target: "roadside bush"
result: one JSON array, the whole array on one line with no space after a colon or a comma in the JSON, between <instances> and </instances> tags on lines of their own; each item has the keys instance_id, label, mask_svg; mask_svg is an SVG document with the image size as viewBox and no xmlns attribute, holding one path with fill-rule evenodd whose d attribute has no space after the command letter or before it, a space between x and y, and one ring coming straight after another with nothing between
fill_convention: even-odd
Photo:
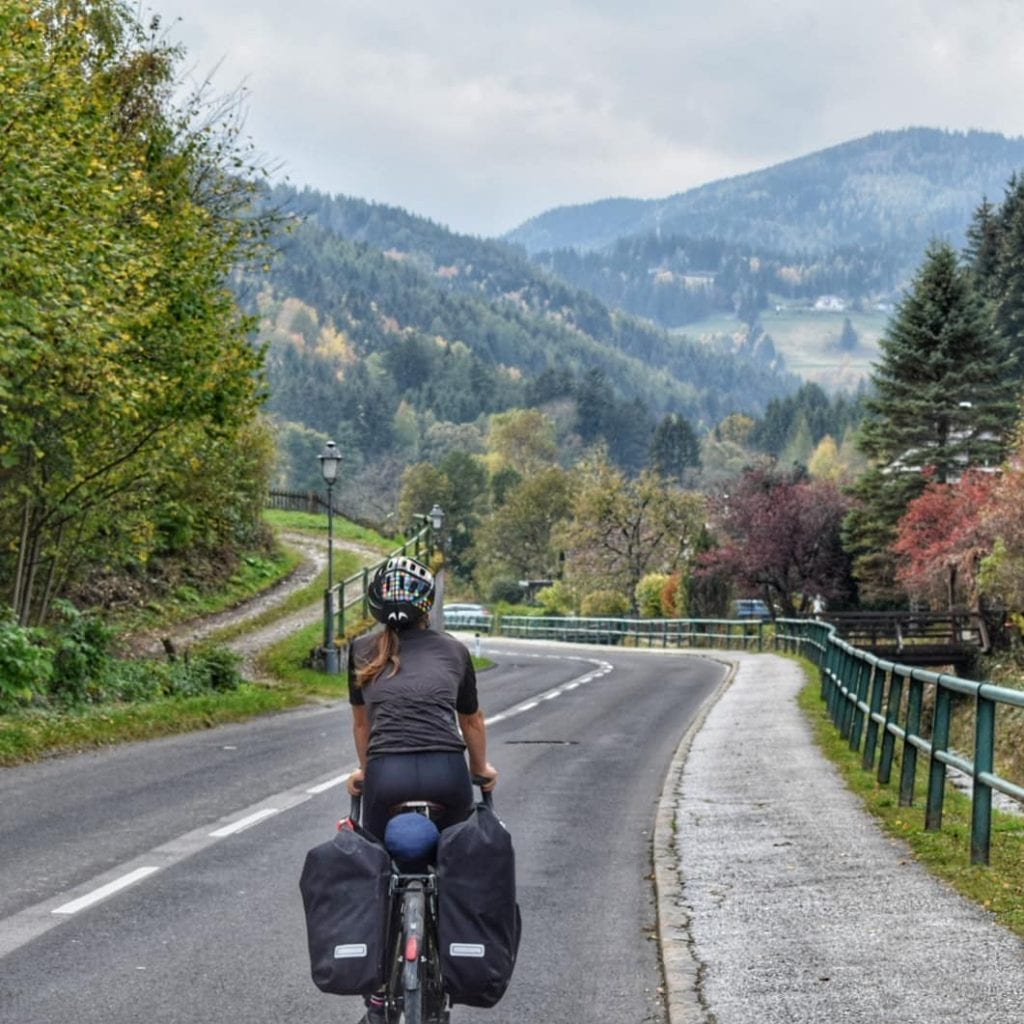
<instances>
[{"instance_id":1,"label":"roadside bush","mask_svg":"<svg viewBox=\"0 0 1024 1024\"><path fill-rule=\"evenodd\" d=\"M571 615L576 609L576 595L568 585L561 580L557 580L553 584L538 591L535 599L546 615Z\"/></svg>"},{"instance_id":2,"label":"roadside bush","mask_svg":"<svg viewBox=\"0 0 1024 1024\"><path fill-rule=\"evenodd\" d=\"M124 661L114 660L109 664L103 683L103 700L128 703L143 702L154 700L170 692L170 666L166 663L145 660L139 661Z\"/></svg>"},{"instance_id":3,"label":"roadside bush","mask_svg":"<svg viewBox=\"0 0 1024 1024\"><path fill-rule=\"evenodd\" d=\"M586 595L581 602L580 614L585 617L620 617L629 613L629 603L627 598L618 592L609 590L599 590Z\"/></svg>"},{"instance_id":4,"label":"roadside bush","mask_svg":"<svg viewBox=\"0 0 1024 1024\"><path fill-rule=\"evenodd\" d=\"M500 578L493 581L489 590L489 599L491 603L506 602L512 604L518 603L523 597L523 589L515 579Z\"/></svg>"},{"instance_id":5,"label":"roadside bush","mask_svg":"<svg viewBox=\"0 0 1024 1024\"><path fill-rule=\"evenodd\" d=\"M0 606L0 713L5 713L31 701L35 695L45 691L52 671L52 652L44 646L44 636L41 630L22 627L17 624L12 609Z\"/></svg>"},{"instance_id":6,"label":"roadside bush","mask_svg":"<svg viewBox=\"0 0 1024 1024\"><path fill-rule=\"evenodd\" d=\"M642 618L660 618L666 615L663 605L662 596L669 578L666 574L658 573L650 573L641 578L636 585L635 594L638 613Z\"/></svg>"},{"instance_id":7,"label":"roadside bush","mask_svg":"<svg viewBox=\"0 0 1024 1024\"><path fill-rule=\"evenodd\" d=\"M102 699L104 679L111 664L110 648L114 632L95 616L81 613L71 602L62 601L55 604L60 618L53 635L53 668L49 686L50 695L60 704L73 704Z\"/></svg>"},{"instance_id":8,"label":"roadside bush","mask_svg":"<svg viewBox=\"0 0 1024 1024\"><path fill-rule=\"evenodd\" d=\"M681 573L677 572L667 576L661 594L661 603L663 615L668 618L684 618L687 607L686 593L687 589L684 578Z\"/></svg>"},{"instance_id":9,"label":"roadside bush","mask_svg":"<svg viewBox=\"0 0 1024 1024\"><path fill-rule=\"evenodd\" d=\"M242 680L238 670L241 658L226 648L217 646L210 646L189 651L183 658L171 663L169 676L164 689L169 695L184 696L196 696L213 691L222 692L236 689Z\"/></svg>"}]
</instances>

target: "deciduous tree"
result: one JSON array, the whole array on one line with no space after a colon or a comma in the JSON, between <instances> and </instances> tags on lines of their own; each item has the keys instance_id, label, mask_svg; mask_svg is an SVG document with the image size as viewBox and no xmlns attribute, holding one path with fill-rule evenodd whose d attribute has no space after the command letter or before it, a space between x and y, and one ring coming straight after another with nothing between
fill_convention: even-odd
<instances>
[{"instance_id":1,"label":"deciduous tree","mask_svg":"<svg viewBox=\"0 0 1024 1024\"><path fill-rule=\"evenodd\" d=\"M769 603L778 603L785 616L805 612L816 593L832 604L841 604L851 597L850 563L841 546L840 525L850 503L832 483L758 469L749 471L712 499L713 525L720 545L704 554L701 561L704 574L726 576L738 590L762 592Z\"/></svg>"},{"instance_id":2,"label":"deciduous tree","mask_svg":"<svg viewBox=\"0 0 1024 1024\"><path fill-rule=\"evenodd\" d=\"M671 572L683 565L704 521L705 507L703 496L676 488L671 482L648 470L631 480L613 466L602 453L578 467L573 497L573 519L564 532L568 576L582 593L611 588L627 596L632 605L638 581L649 572Z\"/></svg>"}]
</instances>

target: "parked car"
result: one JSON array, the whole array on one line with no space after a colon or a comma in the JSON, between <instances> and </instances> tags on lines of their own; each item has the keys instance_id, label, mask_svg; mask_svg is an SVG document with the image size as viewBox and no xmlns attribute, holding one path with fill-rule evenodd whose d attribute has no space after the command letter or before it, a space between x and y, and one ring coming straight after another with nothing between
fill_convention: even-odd
<instances>
[{"instance_id":1,"label":"parked car","mask_svg":"<svg viewBox=\"0 0 1024 1024\"><path fill-rule=\"evenodd\" d=\"M483 605L476 603L459 603L447 603L443 606L444 624L446 629L470 629L484 631L489 631L492 620L491 612Z\"/></svg>"},{"instance_id":2,"label":"parked car","mask_svg":"<svg viewBox=\"0 0 1024 1024\"><path fill-rule=\"evenodd\" d=\"M733 617L742 620L758 620L766 622L772 619L770 610L765 602L759 599L739 599L733 602Z\"/></svg>"}]
</instances>

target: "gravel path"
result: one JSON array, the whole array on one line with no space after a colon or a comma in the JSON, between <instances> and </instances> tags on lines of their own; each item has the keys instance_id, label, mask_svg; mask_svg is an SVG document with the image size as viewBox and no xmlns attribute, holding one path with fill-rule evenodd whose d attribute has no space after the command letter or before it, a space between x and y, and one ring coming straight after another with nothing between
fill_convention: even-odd
<instances>
[{"instance_id":1,"label":"gravel path","mask_svg":"<svg viewBox=\"0 0 1024 1024\"><path fill-rule=\"evenodd\" d=\"M302 533L285 532L279 535L282 542L301 551L304 557L298 567L280 583L258 595L222 612L185 622L157 636L145 638L144 649L148 655L163 655L169 643L174 649L180 650L205 639L218 631L247 622L282 604L294 593L309 585L327 566L327 539ZM323 598L318 594L314 601L300 609L228 641L225 645L242 657L241 672L246 679L270 682L256 671L255 661L262 652L300 629L323 619ZM367 564L381 560L380 552L354 542L335 539L334 548L356 552ZM350 602L361 597L361 591L348 590L346 596Z\"/></svg>"}]
</instances>

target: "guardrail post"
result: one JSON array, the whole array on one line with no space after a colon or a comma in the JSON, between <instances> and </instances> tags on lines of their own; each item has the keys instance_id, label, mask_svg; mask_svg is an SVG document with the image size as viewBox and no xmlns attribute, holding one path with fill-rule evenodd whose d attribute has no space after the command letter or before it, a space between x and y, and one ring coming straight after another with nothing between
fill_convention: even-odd
<instances>
[{"instance_id":1,"label":"guardrail post","mask_svg":"<svg viewBox=\"0 0 1024 1024\"><path fill-rule=\"evenodd\" d=\"M864 715L861 705L865 701L870 675L870 665L862 658L858 658L853 683L851 724L849 742L849 746L852 751L859 750L863 733Z\"/></svg>"},{"instance_id":2,"label":"guardrail post","mask_svg":"<svg viewBox=\"0 0 1024 1024\"><path fill-rule=\"evenodd\" d=\"M843 670L839 681L840 685L839 726L841 736L848 741L852 733L854 705L856 695L856 683L859 672L859 661L853 657L849 651L844 651Z\"/></svg>"},{"instance_id":3,"label":"guardrail post","mask_svg":"<svg viewBox=\"0 0 1024 1024\"><path fill-rule=\"evenodd\" d=\"M937 686L932 734L925 822L925 828L928 832L941 830L944 803L946 772L945 765L937 755L948 749L952 702L953 696L951 691L942 685L941 675Z\"/></svg>"},{"instance_id":4,"label":"guardrail post","mask_svg":"<svg viewBox=\"0 0 1024 1024\"><path fill-rule=\"evenodd\" d=\"M890 675L890 683L886 705L885 722L882 740L882 748L877 777L877 781L883 785L887 785L890 781L895 748L895 735L892 730L892 726L897 722L902 701L904 677L893 669Z\"/></svg>"},{"instance_id":5,"label":"guardrail post","mask_svg":"<svg viewBox=\"0 0 1024 1024\"><path fill-rule=\"evenodd\" d=\"M982 776L992 773L994 765L994 746L996 711L996 703L983 695L983 690L979 689L977 696L972 804L971 847L971 864L988 865L990 858L992 788Z\"/></svg>"},{"instance_id":6,"label":"guardrail post","mask_svg":"<svg viewBox=\"0 0 1024 1024\"><path fill-rule=\"evenodd\" d=\"M369 568L365 566L362 570L362 615L365 620L369 615L368 596L369 574Z\"/></svg>"},{"instance_id":7,"label":"guardrail post","mask_svg":"<svg viewBox=\"0 0 1024 1024\"><path fill-rule=\"evenodd\" d=\"M912 674L910 678L910 685L908 697L908 708L902 755L899 801L900 806L913 806L917 761L917 748L912 741L919 738L923 691L924 683Z\"/></svg>"},{"instance_id":8,"label":"guardrail post","mask_svg":"<svg viewBox=\"0 0 1024 1024\"><path fill-rule=\"evenodd\" d=\"M338 636L345 637L345 581L343 580L338 584L339 592L339 619Z\"/></svg>"},{"instance_id":9,"label":"guardrail post","mask_svg":"<svg viewBox=\"0 0 1024 1024\"><path fill-rule=\"evenodd\" d=\"M887 673L876 664L872 668L869 701L869 709L862 762L862 768L868 770L872 769L877 748L878 728L878 721L881 711Z\"/></svg>"}]
</instances>

